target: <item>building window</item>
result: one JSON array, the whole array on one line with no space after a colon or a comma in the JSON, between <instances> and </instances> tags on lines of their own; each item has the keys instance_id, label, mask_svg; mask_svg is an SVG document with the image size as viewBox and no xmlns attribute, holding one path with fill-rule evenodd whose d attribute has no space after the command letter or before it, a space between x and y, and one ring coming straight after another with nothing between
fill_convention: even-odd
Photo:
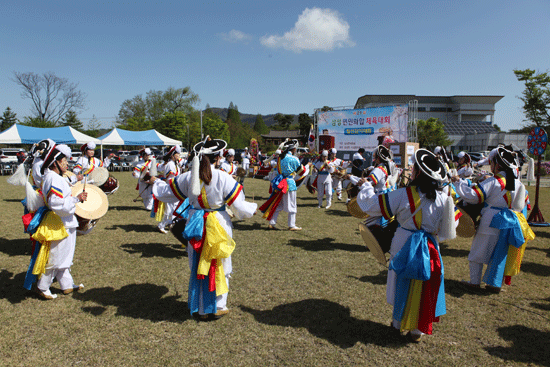
<instances>
[{"instance_id":1,"label":"building window","mask_svg":"<svg viewBox=\"0 0 550 367\"><path fill-rule=\"evenodd\" d=\"M426 112L426 107L418 107L418 112Z\"/></svg>"},{"instance_id":2,"label":"building window","mask_svg":"<svg viewBox=\"0 0 550 367\"><path fill-rule=\"evenodd\" d=\"M430 112L448 112L449 109L445 107L431 107L430 110Z\"/></svg>"}]
</instances>

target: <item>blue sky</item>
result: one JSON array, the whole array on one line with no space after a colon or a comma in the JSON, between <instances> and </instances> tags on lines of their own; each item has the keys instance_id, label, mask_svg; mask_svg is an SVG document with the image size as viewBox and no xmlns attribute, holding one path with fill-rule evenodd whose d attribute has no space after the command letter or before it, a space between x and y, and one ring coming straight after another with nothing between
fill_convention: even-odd
<instances>
[{"instance_id":1,"label":"blue sky","mask_svg":"<svg viewBox=\"0 0 550 367\"><path fill-rule=\"evenodd\" d=\"M23 1L3 0L0 6L0 114L9 106L21 118L30 115L31 100L21 99L21 89L13 80L13 71L41 73L50 71L79 85L79 89L87 94L87 108L78 115L86 123L94 116L106 127L111 127L124 100L149 91L189 86L202 100L195 108L228 106L232 101L243 114L310 113L322 106L353 106L358 97L367 94L463 95L505 95L496 105L495 122L505 130L518 127L524 119L519 98L525 86L514 77L513 69L533 69L544 72L550 69L550 0L500 1L487 0L479 1L329 1L197 1L190 3L182 1Z\"/></svg>"}]
</instances>

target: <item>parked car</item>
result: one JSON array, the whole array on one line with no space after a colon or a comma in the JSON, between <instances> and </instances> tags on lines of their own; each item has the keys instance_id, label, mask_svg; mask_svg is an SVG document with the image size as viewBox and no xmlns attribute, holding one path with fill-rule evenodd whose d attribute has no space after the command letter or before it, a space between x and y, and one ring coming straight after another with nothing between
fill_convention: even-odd
<instances>
[{"instance_id":1,"label":"parked car","mask_svg":"<svg viewBox=\"0 0 550 367\"><path fill-rule=\"evenodd\" d=\"M124 158L125 161L132 164L135 163L137 163L139 160L139 150L132 150L134 151L130 151L128 155Z\"/></svg>"},{"instance_id":2,"label":"parked car","mask_svg":"<svg viewBox=\"0 0 550 367\"><path fill-rule=\"evenodd\" d=\"M18 162L18 154L20 151L20 149L14 148L4 148L0 150L0 163L4 164L6 163L10 163L17 164Z\"/></svg>"},{"instance_id":3,"label":"parked car","mask_svg":"<svg viewBox=\"0 0 550 367\"><path fill-rule=\"evenodd\" d=\"M123 159L129 155L130 151L124 150L120 150L117 152L117 156L121 159Z\"/></svg>"},{"instance_id":4,"label":"parked car","mask_svg":"<svg viewBox=\"0 0 550 367\"><path fill-rule=\"evenodd\" d=\"M309 153L309 148L305 147L298 147L297 150L296 154L298 155L306 153Z\"/></svg>"}]
</instances>

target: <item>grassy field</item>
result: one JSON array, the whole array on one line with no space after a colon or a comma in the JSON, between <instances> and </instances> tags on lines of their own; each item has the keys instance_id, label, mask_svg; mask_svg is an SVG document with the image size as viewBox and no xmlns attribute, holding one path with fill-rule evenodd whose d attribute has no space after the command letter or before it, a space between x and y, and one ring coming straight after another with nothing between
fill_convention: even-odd
<instances>
[{"instance_id":1,"label":"grassy field","mask_svg":"<svg viewBox=\"0 0 550 367\"><path fill-rule=\"evenodd\" d=\"M230 285L229 302L230 314L218 321L196 322L189 314L187 307L188 258L185 251L173 236L155 231L156 223L142 207L142 202L132 202L138 193L129 172L113 174L121 184L119 191L110 197L110 209L90 235L78 237L72 272L76 283L85 283L82 292L47 301L40 300L21 287L30 257L30 244L21 224L23 188L7 185L5 176L0 177L0 357L1 366L249 366L262 365L287 366L418 365L457 366L550 365L550 228L533 228L537 238L528 243L521 274L513 278L512 284L499 294L467 294L458 283L468 277L468 253L471 240L461 238L441 244L445 270L447 313L435 327L433 336L425 337L420 344L408 344L390 333L391 308L385 301L386 268L378 264L366 249L357 231L358 220L347 215L345 203L336 201L330 210L317 209L317 200L302 187L298 192L298 225L304 227L302 232L267 231L267 222L258 216L246 221L235 221L234 237L237 244L233 257L234 272ZM268 197L266 180L246 179L245 186L247 197L260 204ZM550 189L541 190L541 212L550 220ZM284 212L279 219L280 228L287 227ZM534 202L534 190L531 186L530 191Z\"/></svg>"}]
</instances>

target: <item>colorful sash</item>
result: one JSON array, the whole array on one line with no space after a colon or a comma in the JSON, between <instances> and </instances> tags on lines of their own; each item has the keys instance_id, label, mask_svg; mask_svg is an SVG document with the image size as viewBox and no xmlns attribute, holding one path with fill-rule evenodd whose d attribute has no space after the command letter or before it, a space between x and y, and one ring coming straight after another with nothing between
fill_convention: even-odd
<instances>
[{"instance_id":1,"label":"colorful sash","mask_svg":"<svg viewBox=\"0 0 550 367\"><path fill-rule=\"evenodd\" d=\"M444 285L444 267L437 243L434 237L423 230L418 230L413 232L405 244L392 260L389 269L395 271L397 275L393 319L401 321L401 331L419 329L422 333L432 334L432 323L440 321L438 317L446 313Z\"/></svg>"}]
</instances>

